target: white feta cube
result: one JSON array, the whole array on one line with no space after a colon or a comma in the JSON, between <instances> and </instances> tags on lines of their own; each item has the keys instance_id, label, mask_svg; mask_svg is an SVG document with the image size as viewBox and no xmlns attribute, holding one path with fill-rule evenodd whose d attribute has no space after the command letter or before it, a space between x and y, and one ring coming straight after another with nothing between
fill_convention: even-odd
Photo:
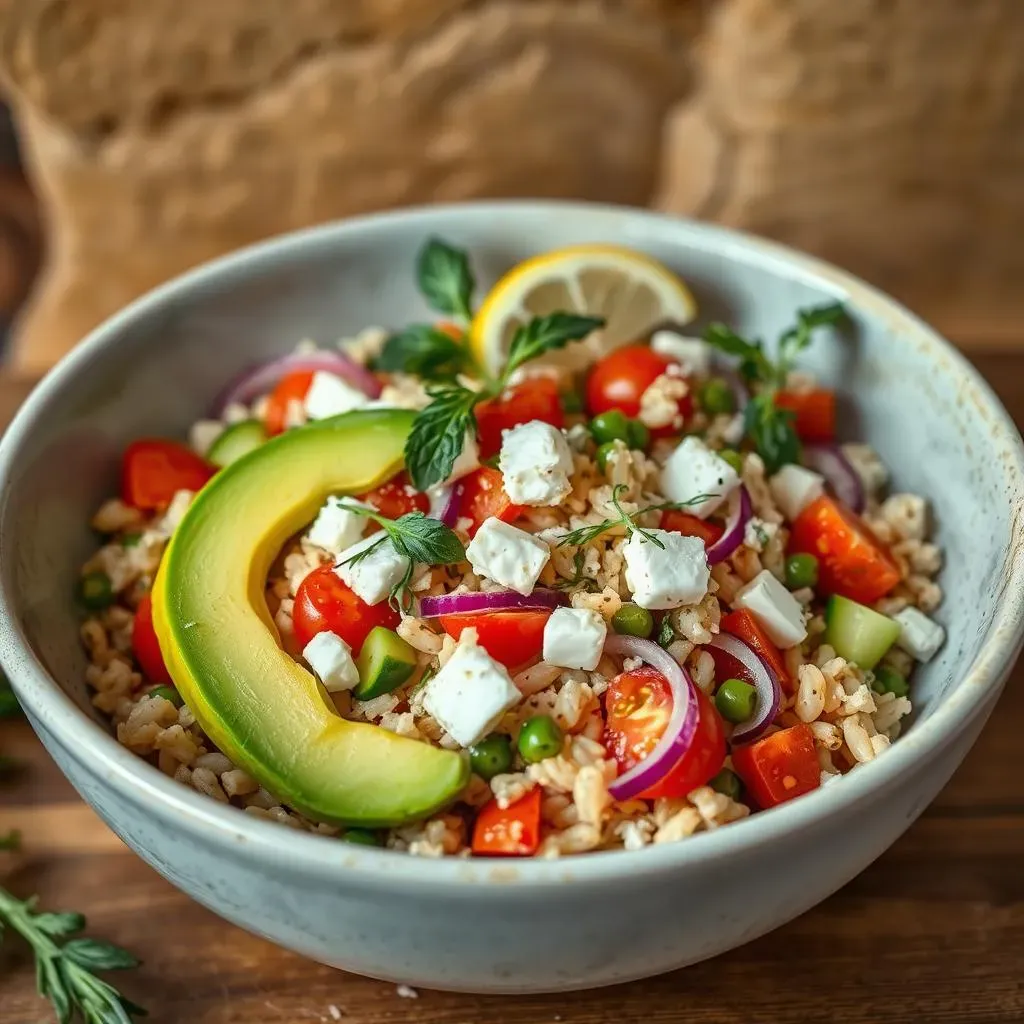
<instances>
[{"instance_id":1,"label":"white feta cube","mask_svg":"<svg viewBox=\"0 0 1024 1024\"><path fill-rule=\"evenodd\" d=\"M219 420L199 420L190 427L189 438L190 446L199 456L205 456L214 443L226 428L224 423Z\"/></svg>"},{"instance_id":2,"label":"white feta cube","mask_svg":"<svg viewBox=\"0 0 1024 1024\"><path fill-rule=\"evenodd\" d=\"M793 522L807 506L824 494L825 478L817 473L795 464L786 464L768 481L772 495L788 521Z\"/></svg>"},{"instance_id":3,"label":"white feta cube","mask_svg":"<svg viewBox=\"0 0 1024 1024\"><path fill-rule=\"evenodd\" d=\"M309 529L306 539L312 544L336 555L357 542L363 535L369 520L365 517L350 510L359 504L350 500L342 500L334 496L329 496Z\"/></svg>"},{"instance_id":4,"label":"white feta cube","mask_svg":"<svg viewBox=\"0 0 1024 1024\"><path fill-rule=\"evenodd\" d=\"M329 631L324 631L315 635L303 649L303 657L311 667L329 693L351 690L359 683L359 675L348 644L340 637Z\"/></svg>"},{"instance_id":5,"label":"white feta cube","mask_svg":"<svg viewBox=\"0 0 1024 1024\"><path fill-rule=\"evenodd\" d=\"M459 645L446 664L428 681L423 694L423 708L463 747L471 746L489 733L505 713L519 701L521 696L505 667L490 657L485 650L474 643Z\"/></svg>"},{"instance_id":6,"label":"white feta cube","mask_svg":"<svg viewBox=\"0 0 1024 1024\"><path fill-rule=\"evenodd\" d=\"M316 371L313 376L303 402L306 415L313 420L322 419L341 414L366 405L369 400L364 392L352 386L335 374L324 371Z\"/></svg>"},{"instance_id":7,"label":"white feta cube","mask_svg":"<svg viewBox=\"0 0 1024 1024\"><path fill-rule=\"evenodd\" d=\"M701 539L656 529L643 531L655 537L665 547L660 547L638 531L633 532L623 549L625 564L625 581L631 592L635 603L646 609L668 609L697 603L707 594L710 575L704 543Z\"/></svg>"},{"instance_id":8,"label":"white feta cube","mask_svg":"<svg viewBox=\"0 0 1024 1024\"><path fill-rule=\"evenodd\" d=\"M362 600L369 605L375 605L387 599L409 570L409 560L396 549L392 541L381 533L376 533L347 548L339 554L339 563L335 570L340 579ZM349 560L370 548L371 552L355 562Z\"/></svg>"},{"instance_id":9,"label":"white feta cube","mask_svg":"<svg viewBox=\"0 0 1024 1024\"><path fill-rule=\"evenodd\" d=\"M945 631L943 627L914 607L908 607L892 616L900 626L900 634L896 642L898 646L919 661L930 661L945 641Z\"/></svg>"},{"instance_id":10,"label":"white feta cube","mask_svg":"<svg viewBox=\"0 0 1024 1024\"><path fill-rule=\"evenodd\" d=\"M550 557L550 549L541 539L491 516L480 527L466 549L467 558L474 572L525 596L531 594L542 570Z\"/></svg>"},{"instance_id":11,"label":"white feta cube","mask_svg":"<svg viewBox=\"0 0 1024 1024\"><path fill-rule=\"evenodd\" d=\"M561 430L539 420L533 420L504 432L499 459L499 468L503 474L505 490L512 502L522 505L546 506L559 504L572 490L573 457L567 441Z\"/></svg>"},{"instance_id":12,"label":"white feta cube","mask_svg":"<svg viewBox=\"0 0 1024 1024\"><path fill-rule=\"evenodd\" d=\"M546 623L543 635L543 660L549 664L565 668L589 671L595 670L602 656L607 633L607 625L600 614L591 609L557 608Z\"/></svg>"},{"instance_id":13,"label":"white feta cube","mask_svg":"<svg viewBox=\"0 0 1024 1024\"><path fill-rule=\"evenodd\" d=\"M653 351L677 362L689 373L701 376L710 374L712 366L712 347L701 338L684 336L670 330L659 330L651 337L651 347Z\"/></svg>"},{"instance_id":14,"label":"white feta cube","mask_svg":"<svg viewBox=\"0 0 1024 1024\"><path fill-rule=\"evenodd\" d=\"M476 439L471 432L467 431L462 450L457 457L449 474L443 484L447 485L453 483L472 472L480 466L479 455L479 447Z\"/></svg>"},{"instance_id":15,"label":"white feta cube","mask_svg":"<svg viewBox=\"0 0 1024 1024\"><path fill-rule=\"evenodd\" d=\"M769 570L764 569L736 593L733 602L734 607L749 611L766 632L773 643L784 649L792 647L802 642L807 635L802 607L789 591L783 586Z\"/></svg>"},{"instance_id":16,"label":"white feta cube","mask_svg":"<svg viewBox=\"0 0 1024 1024\"><path fill-rule=\"evenodd\" d=\"M740 483L739 476L732 466L710 449L699 439L691 436L684 439L667 460L661 473L661 489L663 494L674 502L689 503L686 511L700 518L706 518L724 503Z\"/></svg>"}]
</instances>

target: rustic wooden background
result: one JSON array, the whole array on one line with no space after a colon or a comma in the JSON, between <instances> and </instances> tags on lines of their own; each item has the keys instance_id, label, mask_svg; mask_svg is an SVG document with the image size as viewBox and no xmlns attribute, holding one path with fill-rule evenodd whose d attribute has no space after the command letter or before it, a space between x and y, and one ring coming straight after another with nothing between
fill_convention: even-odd
<instances>
[{"instance_id":1,"label":"rustic wooden background","mask_svg":"<svg viewBox=\"0 0 1024 1024\"><path fill-rule=\"evenodd\" d=\"M588 993L518 998L485 998L420 991L416 1000L400 997L396 987L337 972L284 952L227 924L179 893L122 845L77 797L23 722L0 722L0 751L24 763L21 771L0 789L0 833L17 826L24 834L24 853L0 856L0 881L22 896L38 892L46 907L81 910L89 916L90 930L134 951L145 965L118 979L126 995L149 1008L153 1024L265 1024L421 1022L425 1024L800 1024L1018 1024L1024 1020L1024 777L1021 771L1021 728L1024 723L1024 664L1011 677L1006 693L976 747L937 801L890 851L832 898L779 931L716 959L657 979ZM16 941L0 946L0 1023L34 1024L51 1018L35 996L32 965ZM1024 355L978 354L977 363L1021 424L1024 420ZM24 381L0 378L0 422L5 424L30 385Z\"/></svg>"}]
</instances>

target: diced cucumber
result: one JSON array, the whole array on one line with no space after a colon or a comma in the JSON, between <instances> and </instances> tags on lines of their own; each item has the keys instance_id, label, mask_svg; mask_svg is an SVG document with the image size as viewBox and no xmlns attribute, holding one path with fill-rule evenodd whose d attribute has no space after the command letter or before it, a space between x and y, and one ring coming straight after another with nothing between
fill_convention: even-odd
<instances>
[{"instance_id":1,"label":"diced cucumber","mask_svg":"<svg viewBox=\"0 0 1024 1024\"><path fill-rule=\"evenodd\" d=\"M360 700L367 700L391 692L409 679L416 667L417 659L415 650L394 632L382 626L377 626L368 635L356 662L360 681L353 691L353 696Z\"/></svg>"},{"instance_id":2,"label":"diced cucumber","mask_svg":"<svg viewBox=\"0 0 1024 1024\"><path fill-rule=\"evenodd\" d=\"M227 427L215 440L207 453L207 459L215 465L222 468L261 446L268 439L263 423L258 420L251 419L235 423Z\"/></svg>"},{"instance_id":3,"label":"diced cucumber","mask_svg":"<svg viewBox=\"0 0 1024 1024\"><path fill-rule=\"evenodd\" d=\"M866 670L872 670L900 635L900 626L896 621L852 600L835 594L829 599L825 614L826 623L825 642L832 646L838 655Z\"/></svg>"}]
</instances>

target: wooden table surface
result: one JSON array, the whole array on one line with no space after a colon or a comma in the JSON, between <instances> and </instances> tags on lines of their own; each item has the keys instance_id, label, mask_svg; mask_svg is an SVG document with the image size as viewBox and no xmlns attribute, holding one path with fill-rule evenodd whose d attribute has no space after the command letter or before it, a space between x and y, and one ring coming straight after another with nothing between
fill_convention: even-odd
<instances>
[{"instance_id":1,"label":"wooden table surface","mask_svg":"<svg viewBox=\"0 0 1024 1024\"><path fill-rule=\"evenodd\" d=\"M147 1007L155 1024L298 1024L339 1019L349 1024L415 1021L425 1024L613 1024L636 1021L699 1024L869 1024L917 1021L974 1024L1024 1021L1024 794L1020 734L1024 719L1024 665L1017 670L979 743L937 801L890 851L832 898L778 931L709 962L649 981L566 996L487 998L419 991L417 1000L400 997L395 986L337 972L292 955L225 923L177 891L122 845L75 795L23 722L0 724L0 750L26 764L19 776L0 790L0 834L13 825L23 832L25 853L0 862L3 884L23 896L38 892L46 907L81 910L89 916L90 931L129 948L145 961L141 968L117 979L128 996ZM31 963L12 940L0 951L0 1023L33 1024L53 1018L35 995ZM1018 420L1024 423L1024 355L978 355L974 358ZM28 388L24 384L0 381L0 416L5 423Z\"/></svg>"}]
</instances>

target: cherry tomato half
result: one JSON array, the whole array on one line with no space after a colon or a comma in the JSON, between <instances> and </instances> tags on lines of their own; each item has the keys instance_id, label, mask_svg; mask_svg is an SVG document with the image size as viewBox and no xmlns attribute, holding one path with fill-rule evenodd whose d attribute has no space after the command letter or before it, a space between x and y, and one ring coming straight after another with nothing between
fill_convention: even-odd
<instances>
[{"instance_id":1,"label":"cherry tomato half","mask_svg":"<svg viewBox=\"0 0 1024 1024\"><path fill-rule=\"evenodd\" d=\"M795 415L795 430L801 440L809 442L831 442L835 440L836 426L836 411L835 392L825 389L815 389L807 392L793 392L781 391L776 395L775 402L777 407L792 411Z\"/></svg>"},{"instance_id":2,"label":"cherry tomato half","mask_svg":"<svg viewBox=\"0 0 1024 1024\"><path fill-rule=\"evenodd\" d=\"M188 448L176 442L161 440L139 440L129 445L124 454L122 465L122 497L126 503L138 509L153 511L165 509L179 490L199 491L217 470Z\"/></svg>"},{"instance_id":3,"label":"cherry tomato half","mask_svg":"<svg viewBox=\"0 0 1024 1024\"><path fill-rule=\"evenodd\" d=\"M700 519L697 517L678 510L668 510L663 513L660 526L663 530L701 539L704 543L705 547L709 547L718 541L724 533L724 527L716 523Z\"/></svg>"},{"instance_id":4,"label":"cherry tomato half","mask_svg":"<svg viewBox=\"0 0 1024 1024\"><path fill-rule=\"evenodd\" d=\"M147 594L142 598L137 607L133 626L132 639L133 654L142 671L143 676L151 683L168 684L172 681L163 659L153 624L151 596Z\"/></svg>"},{"instance_id":5,"label":"cherry tomato half","mask_svg":"<svg viewBox=\"0 0 1024 1024\"><path fill-rule=\"evenodd\" d=\"M783 689L788 693L792 692L792 680L786 668L785 659L779 648L771 641L751 614L746 609L739 609L721 617L720 630L744 641L775 673ZM716 665L716 677L720 680L735 678L753 682L745 668L728 654L716 648L707 647Z\"/></svg>"},{"instance_id":6,"label":"cherry tomato half","mask_svg":"<svg viewBox=\"0 0 1024 1024\"><path fill-rule=\"evenodd\" d=\"M605 746L618 763L620 772L628 771L652 752L665 731L673 710L672 692L668 682L662 674L647 665L621 674L612 680L605 695ZM709 698L696 686L699 719L694 739L689 749L660 781L639 795L644 799L655 799L661 797L680 798L709 781L723 766L726 751L724 731L721 719Z\"/></svg>"},{"instance_id":7,"label":"cherry tomato half","mask_svg":"<svg viewBox=\"0 0 1024 1024\"><path fill-rule=\"evenodd\" d=\"M485 520L494 517L509 523L514 522L522 513L523 507L512 503L504 489L502 475L498 470L484 466L469 474L455 485L456 491L454 499L458 504L458 517L470 520L468 532L471 539Z\"/></svg>"},{"instance_id":8,"label":"cherry tomato half","mask_svg":"<svg viewBox=\"0 0 1024 1024\"><path fill-rule=\"evenodd\" d=\"M488 856L532 856L540 845L541 787L536 787L503 810L496 800L492 800L481 808L475 823L472 841L473 854Z\"/></svg>"},{"instance_id":9,"label":"cherry tomato half","mask_svg":"<svg viewBox=\"0 0 1024 1024\"><path fill-rule=\"evenodd\" d=\"M268 397L264 417L267 434L272 436L285 432L289 407L292 401L302 402L310 388L314 374L311 370L297 370L283 376Z\"/></svg>"},{"instance_id":10,"label":"cherry tomato half","mask_svg":"<svg viewBox=\"0 0 1024 1024\"><path fill-rule=\"evenodd\" d=\"M546 377L538 377L528 379L505 390L499 397L481 403L475 411L479 430L480 457L486 459L497 453L501 449L502 431L533 420L540 420L560 429L564 424L564 413L556 380Z\"/></svg>"},{"instance_id":11,"label":"cherry tomato half","mask_svg":"<svg viewBox=\"0 0 1024 1024\"><path fill-rule=\"evenodd\" d=\"M628 417L635 418L639 415L641 398L646 389L673 364L672 360L655 352L646 345L636 344L621 348L609 354L595 364L587 381L586 390L588 408L592 416L614 409L619 409ZM678 402L680 415L685 419L693 412L692 396L688 394ZM651 431L655 437L678 432L669 427Z\"/></svg>"},{"instance_id":12,"label":"cherry tomato half","mask_svg":"<svg viewBox=\"0 0 1024 1024\"><path fill-rule=\"evenodd\" d=\"M476 629L479 643L493 658L509 668L515 668L537 658L542 651L544 629L551 613L539 611L493 612L476 615L463 615L441 616L440 625L456 641L467 627Z\"/></svg>"},{"instance_id":13,"label":"cherry tomato half","mask_svg":"<svg viewBox=\"0 0 1024 1024\"><path fill-rule=\"evenodd\" d=\"M354 655L358 654L369 632L378 625L394 630L400 622L400 615L385 601L373 606L366 604L343 582L329 564L312 571L300 584L294 601L293 620L296 639L302 649L319 632L330 631L341 637L350 647Z\"/></svg>"},{"instance_id":14,"label":"cherry tomato half","mask_svg":"<svg viewBox=\"0 0 1024 1024\"><path fill-rule=\"evenodd\" d=\"M426 494L418 491L413 487L406 472L402 471L390 480L372 490L357 496L357 500L371 505L383 516L389 519L398 519L403 515L416 511L429 512L430 502Z\"/></svg>"}]
</instances>

